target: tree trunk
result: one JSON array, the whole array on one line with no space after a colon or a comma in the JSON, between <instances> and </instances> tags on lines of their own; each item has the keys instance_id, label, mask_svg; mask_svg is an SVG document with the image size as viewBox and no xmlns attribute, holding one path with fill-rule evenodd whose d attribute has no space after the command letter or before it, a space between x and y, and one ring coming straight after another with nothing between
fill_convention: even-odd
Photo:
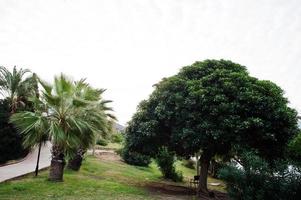
<instances>
[{"instance_id":1,"label":"tree trunk","mask_svg":"<svg viewBox=\"0 0 301 200\"><path fill-rule=\"evenodd\" d=\"M92 156L95 156L95 145L94 143L92 150Z\"/></svg>"},{"instance_id":2,"label":"tree trunk","mask_svg":"<svg viewBox=\"0 0 301 200\"><path fill-rule=\"evenodd\" d=\"M198 194L202 193L205 194L209 194L208 187L207 189L207 184L208 170L211 158L212 157L210 153L206 151L204 151L201 156L200 161L200 176L198 190Z\"/></svg>"},{"instance_id":3,"label":"tree trunk","mask_svg":"<svg viewBox=\"0 0 301 200\"><path fill-rule=\"evenodd\" d=\"M196 158L196 171L198 176L199 176L200 170L199 171L200 165L200 160L199 155L200 157L199 153L197 153L195 154Z\"/></svg>"},{"instance_id":4,"label":"tree trunk","mask_svg":"<svg viewBox=\"0 0 301 200\"><path fill-rule=\"evenodd\" d=\"M52 150L52 158L50 167L49 178L50 181L63 181L63 175L65 163L64 154L60 147L56 145L53 145Z\"/></svg>"},{"instance_id":5,"label":"tree trunk","mask_svg":"<svg viewBox=\"0 0 301 200\"><path fill-rule=\"evenodd\" d=\"M82 149L79 149L74 157L68 161L68 163L67 167L72 170L77 171L79 171L80 168L82 163L83 157L85 153L86 152Z\"/></svg>"},{"instance_id":6,"label":"tree trunk","mask_svg":"<svg viewBox=\"0 0 301 200\"><path fill-rule=\"evenodd\" d=\"M217 178L218 164L213 158L210 163L210 168L209 172L210 170L210 174L213 178Z\"/></svg>"},{"instance_id":7,"label":"tree trunk","mask_svg":"<svg viewBox=\"0 0 301 200\"><path fill-rule=\"evenodd\" d=\"M98 137L94 139L92 150L92 156L95 156L95 150L97 141L96 141Z\"/></svg>"},{"instance_id":8,"label":"tree trunk","mask_svg":"<svg viewBox=\"0 0 301 200\"><path fill-rule=\"evenodd\" d=\"M38 149L38 154L36 166L35 172L35 176L37 176L38 175L39 167L40 154L42 143L41 141L40 141Z\"/></svg>"}]
</instances>

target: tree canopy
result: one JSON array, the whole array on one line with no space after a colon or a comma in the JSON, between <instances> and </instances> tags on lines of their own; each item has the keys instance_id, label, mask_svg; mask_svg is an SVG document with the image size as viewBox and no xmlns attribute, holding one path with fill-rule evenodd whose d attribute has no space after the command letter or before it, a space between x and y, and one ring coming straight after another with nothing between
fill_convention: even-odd
<instances>
[{"instance_id":1,"label":"tree canopy","mask_svg":"<svg viewBox=\"0 0 301 200\"><path fill-rule=\"evenodd\" d=\"M198 152L202 151L201 166L203 173L200 188L207 191L207 174L208 164L211 158L216 155L224 155L234 150L237 145L258 150L261 156L271 161L284 155L288 141L298 133L297 120L297 112L289 107L283 91L280 87L270 81L260 80L249 75L245 67L230 61L220 60L207 60L202 62L196 62L190 66L183 67L177 75L164 79L156 85L154 91L147 100L141 102L126 131L126 147L134 151L154 156L161 146L166 146L171 150L182 156L191 156Z\"/></svg>"}]
</instances>

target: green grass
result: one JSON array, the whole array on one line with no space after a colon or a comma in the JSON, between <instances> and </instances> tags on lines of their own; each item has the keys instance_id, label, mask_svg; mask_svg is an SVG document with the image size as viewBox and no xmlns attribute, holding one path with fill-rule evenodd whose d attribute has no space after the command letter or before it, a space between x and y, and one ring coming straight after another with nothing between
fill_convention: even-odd
<instances>
[{"instance_id":1,"label":"green grass","mask_svg":"<svg viewBox=\"0 0 301 200\"><path fill-rule=\"evenodd\" d=\"M108 143L109 144L105 146L97 145L96 144L96 149L105 149L108 150L106 149L115 150L122 148L124 146L120 143L110 143L112 142Z\"/></svg>"},{"instance_id":2,"label":"green grass","mask_svg":"<svg viewBox=\"0 0 301 200\"><path fill-rule=\"evenodd\" d=\"M3 200L81 200L94 200L98 199L105 200L118 199L127 200L142 199L146 200L151 199L156 199L143 185L153 182L166 182L161 179L161 174L156 165L153 163L148 167L138 167L125 164L121 162L111 161L101 161L97 158L89 156L84 162L80 172L75 172L66 170L64 177L64 182L55 183L47 181L48 170L41 172L39 176L36 178L31 174L24 178L0 184L0 199ZM183 175L188 178L194 175L194 170L186 168L178 162L177 167L178 169L183 171ZM179 183L183 185L188 183Z\"/></svg>"},{"instance_id":3,"label":"green grass","mask_svg":"<svg viewBox=\"0 0 301 200\"><path fill-rule=\"evenodd\" d=\"M54 199L67 200L106 199L151 199L151 198L146 190L139 186L140 182L159 180L160 178L160 173L155 167L144 168L131 166L121 163L117 163L105 161L100 161L97 159L89 156L84 163L80 172L66 171L64 175L64 182L54 183L47 181L48 171L43 172L36 178L29 175L25 178L0 184L0 200L14 200L18 199L27 200L52 200Z\"/></svg>"}]
</instances>

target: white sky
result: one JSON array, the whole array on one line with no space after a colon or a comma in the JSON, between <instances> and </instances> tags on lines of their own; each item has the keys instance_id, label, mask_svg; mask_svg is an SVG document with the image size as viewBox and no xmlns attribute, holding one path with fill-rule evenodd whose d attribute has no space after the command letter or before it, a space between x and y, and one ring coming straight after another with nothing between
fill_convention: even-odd
<instances>
[{"instance_id":1,"label":"white sky","mask_svg":"<svg viewBox=\"0 0 301 200\"><path fill-rule=\"evenodd\" d=\"M252 75L262 79L268 79L274 81L284 89L293 107L301 111L301 93L299 88L301 84L301 0L142 0L50 0L46 1L22 0L0 0L0 65L8 67L16 66L30 69L48 81L52 80L54 75L63 72L77 79L84 77L95 87L108 88L105 97L114 101L113 106L121 124L125 124L135 111L138 103L152 92L152 85L158 82L161 78L175 74L183 66L192 64L195 60L203 60L208 58L221 59L228 59L246 66Z\"/></svg>"}]
</instances>

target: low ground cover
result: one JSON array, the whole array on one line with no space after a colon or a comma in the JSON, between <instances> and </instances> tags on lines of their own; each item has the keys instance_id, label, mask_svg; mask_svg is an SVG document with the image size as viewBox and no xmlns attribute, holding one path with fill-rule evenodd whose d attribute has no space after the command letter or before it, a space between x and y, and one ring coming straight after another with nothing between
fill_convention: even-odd
<instances>
[{"instance_id":1,"label":"low ground cover","mask_svg":"<svg viewBox=\"0 0 301 200\"><path fill-rule=\"evenodd\" d=\"M51 200L55 199L66 200L91 200L102 199L106 200L115 199L131 200L138 199L190 199L194 199L188 186L188 182L180 183L174 183L169 181L163 180L160 171L154 162L148 167L136 167L123 163L116 154L107 154L105 155L96 155L96 157L88 156L85 160L81 169L79 172L66 171L64 175L64 182L56 183L47 181L48 170L43 171L39 177L35 178L31 175L25 177L20 179L0 184L0 200L14 200L18 199L27 200ZM180 162L176 162L177 169L183 171L185 182L194 175L195 171L185 167ZM214 190L224 191L224 187L221 181L209 178L209 182L220 182L222 186L211 186Z\"/></svg>"}]
</instances>

